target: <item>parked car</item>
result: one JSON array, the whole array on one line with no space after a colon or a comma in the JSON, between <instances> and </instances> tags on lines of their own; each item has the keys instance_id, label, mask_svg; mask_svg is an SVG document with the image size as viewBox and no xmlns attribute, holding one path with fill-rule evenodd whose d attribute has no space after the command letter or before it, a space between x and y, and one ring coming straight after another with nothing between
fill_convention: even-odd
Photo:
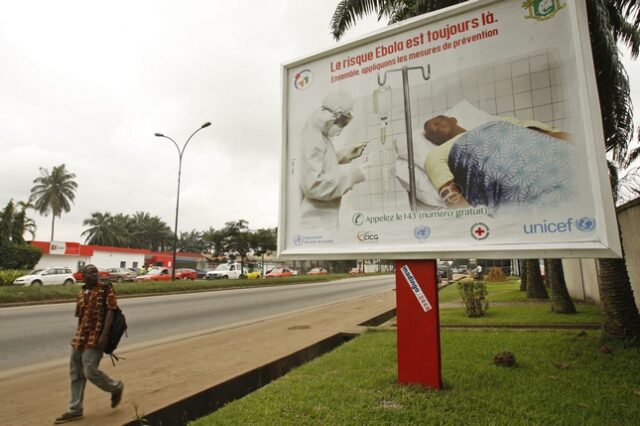
<instances>
[{"instance_id":1,"label":"parked car","mask_svg":"<svg viewBox=\"0 0 640 426\"><path fill-rule=\"evenodd\" d=\"M126 281L133 281L139 275L128 268L108 268L106 270L111 281L114 281L120 283Z\"/></svg>"},{"instance_id":2,"label":"parked car","mask_svg":"<svg viewBox=\"0 0 640 426\"><path fill-rule=\"evenodd\" d=\"M99 281L110 280L110 275L108 271L102 268L98 268L99 277ZM81 270L74 273L73 274L74 279L77 281L82 282L84 281L84 277L83 270Z\"/></svg>"},{"instance_id":3,"label":"parked car","mask_svg":"<svg viewBox=\"0 0 640 426\"><path fill-rule=\"evenodd\" d=\"M195 270L188 268L180 268L176 269L175 277L176 279L185 280L194 280L198 278L196 270Z\"/></svg>"},{"instance_id":4,"label":"parked car","mask_svg":"<svg viewBox=\"0 0 640 426\"><path fill-rule=\"evenodd\" d=\"M220 264L213 270L208 271L206 275L206 279L239 279L242 273L241 263L234 263Z\"/></svg>"},{"instance_id":5,"label":"parked car","mask_svg":"<svg viewBox=\"0 0 640 426\"><path fill-rule=\"evenodd\" d=\"M319 267L315 267L317 268L313 268L307 272L307 275L319 275L328 274L328 272L325 268Z\"/></svg>"},{"instance_id":6,"label":"parked car","mask_svg":"<svg viewBox=\"0 0 640 426\"><path fill-rule=\"evenodd\" d=\"M294 274L292 270L286 267L277 267L275 268L274 268L266 274L266 278L282 277L293 276Z\"/></svg>"},{"instance_id":7,"label":"parked car","mask_svg":"<svg viewBox=\"0 0 640 426\"><path fill-rule=\"evenodd\" d=\"M210 270L206 269L196 269L197 278L199 279L203 279L206 277L206 273Z\"/></svg>"},{"instance_id":8,"label":"parked car","mask_svg":"<svg viewBox=\"0 0 640 426\"><path fill-rule=\"evenodd\" d=\"M52 267L42 269L32 270L29 274L19 277L14 281L13 285L25 285L36 286L62 284L65 285L75 284L76 281L69 267Z\"/></svg>"},{"instance_id":9,"label":"parked car","mask_svg":"<svg viewBox=\"0 0 640 426\"><path fill-rule=\"evenodd\" d=\"M171 272L172 272L170 268L154 267L150 269L146 273L135 278L135 282L160 281L171 281Z\"/></svg>"},{"instance_id":10,"label":"parked car","mask_svg":"<svg viewBox=\"0 0 640 426\"><path fill-rule=\"evenodd\" d=\"M360 274L365 273L358 267L353 267L349 272L349 274Z\"/></svg>"},{"instance_id":11,"label":"parked car","mask_svg":"<svg viewBox=\"0 0 640 426\"><path fill-rule=\"evenodd\" d=\"M262 269L260 266L256 265L246 265L244 269L244 274L247 279L260 279L262 276Z\"/></svg>"}]
</instances>

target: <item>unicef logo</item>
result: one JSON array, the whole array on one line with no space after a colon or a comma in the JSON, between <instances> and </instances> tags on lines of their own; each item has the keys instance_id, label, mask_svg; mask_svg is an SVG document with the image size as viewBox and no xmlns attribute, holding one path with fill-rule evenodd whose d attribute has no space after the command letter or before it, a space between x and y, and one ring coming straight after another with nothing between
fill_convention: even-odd
<instances>
[{"instance_id":1,"label":"unicef logo","mask_svg":"<svg viewBox=\"0 0 640 426\"><path fill-rule=\"evenodd\" d=\"M301 235L298 234L293 237L293 243L298 246L303 244L304 240L304 237Z\"/></svg>"},{"instance_id":2,"label":"unicef logo","mask_svg":"<svg viewBox=\"0 0 640 426\"><path fill-rule=\"evenodd\" d=\"M299 90L303 90L310 86L313 80L313 76L312 72L308 69L304 69L297 73L294 77L294 84L295 88Z\"/></svg>"},{"instance_id":3,"label":"unicef logo","mask_svg":"<svg viewBox=\"0 0 640 426\"><path fill-rule=\"evenodd\" d=\"M431 230L429 226L423 225L421 225L414 228L413 233L416 239L421 240L425 240L430 236L431 232Z\"/></svg>"},{"instance_id":4,"label":"unicef logo","mask_svg":"<svg viewBox=\"0 0 640 426\"><path fill-rule=\"evenodd\" d=\"M576 227L581 231L586 232L593 231L596 227L596 220L593 218L586 217L582 217L582 218L576 220Z\"/></svg>"},{"instance_id":5,"label":"unicef logo","mask_svg":"<svg viewBox=\"0 0 640 426\"><path fill-rule=\"evenodd\" d=\"M364 222L365 221L365 217L362 213L358 212L353 215L352 220L353 224L357 226L361 226Z\"/></svg>"}]
</instances>

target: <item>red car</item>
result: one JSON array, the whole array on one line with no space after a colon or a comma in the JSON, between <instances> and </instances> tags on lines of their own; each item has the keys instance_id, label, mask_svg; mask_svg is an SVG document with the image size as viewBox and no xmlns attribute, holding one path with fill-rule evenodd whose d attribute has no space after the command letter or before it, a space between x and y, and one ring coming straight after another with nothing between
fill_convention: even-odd
<instances>
[{"instance_id":1,"label":"red car","mask_svg":"<svg viewBox=\"0 0 640 426\"><path fill-rule=\"evenodd\" d=\"M294 275L293 271L288 268L284 267L276 267L270 271L266 274L266 278L281 277L293 276Z\"/></svg>"},{"instance_id":2,"label":"red car","mask_svg":"<svg viewBox=\"0 0 640 426\"><path fill-rule=\"evenodd\" d=\"M197 271L192 269L186 268L178 268L180 269L176 269L175 279L188 280L194 280L198 278L197 273Z\"/></svg>"},{"instance_id":3,"label":"red car","mask_svg":"<svg viewBox=\"0 0 640 426\"><path fill-rule=\"evenodd\" d=\"M98 268L99 278L100 281L108 281L110 280L110 276L109 272L104 269L100 268ZM72 274L75 280L79 282L84 280L84 275L82 270L79 271Z\"/></svg>"},{"instance_id":4,"label":"red car","mask_svg":"<svg viewBox=\"0 0 640 426\"><path fill-rule=\"evenodd\" d=\"M171 268L153 267L147 271L144 275L141 275L135 278L134 282L158 281L171 281Z\"/></svg>"}]
</instances>

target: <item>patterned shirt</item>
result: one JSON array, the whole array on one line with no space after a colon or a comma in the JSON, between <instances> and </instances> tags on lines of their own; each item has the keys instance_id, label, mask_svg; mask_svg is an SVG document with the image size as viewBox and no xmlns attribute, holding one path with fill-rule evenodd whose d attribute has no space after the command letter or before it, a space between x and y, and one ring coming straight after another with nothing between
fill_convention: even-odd
<instances>
[{"instance_id":1,"label":"patterned shirt","mask_svg":"<svg viewBox=\"0 0 640 426\"><path fill-rule=\"evenodd\" d=\"M96 348L100 335L102 331L107 310L115 310L118 308L115 294L112 286L98 282L91 290L85 284L78 293L76 307L75 316L79 318L77 329L71 343L72 347L77 350ZM103 300L106 292L106 302Z\"/></svg>"}]
</instances>

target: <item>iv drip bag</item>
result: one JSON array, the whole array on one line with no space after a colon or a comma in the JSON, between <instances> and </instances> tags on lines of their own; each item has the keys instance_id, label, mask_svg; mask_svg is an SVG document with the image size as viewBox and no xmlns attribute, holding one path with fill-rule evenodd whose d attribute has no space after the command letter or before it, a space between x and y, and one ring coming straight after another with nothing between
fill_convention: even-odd
<instances>
[{"instance_id":1,"label":"iv drip bag","mask_svg":"<svg viewBox=\"0 0 640 426\"><path fill-rule=\"evenodd\" d=\"M391 88L385 85L381 85L373 92L373 104L374 112L383 115L387 115L391 112L392 106L392 95Z\"/></svg>"}]
</instances>

